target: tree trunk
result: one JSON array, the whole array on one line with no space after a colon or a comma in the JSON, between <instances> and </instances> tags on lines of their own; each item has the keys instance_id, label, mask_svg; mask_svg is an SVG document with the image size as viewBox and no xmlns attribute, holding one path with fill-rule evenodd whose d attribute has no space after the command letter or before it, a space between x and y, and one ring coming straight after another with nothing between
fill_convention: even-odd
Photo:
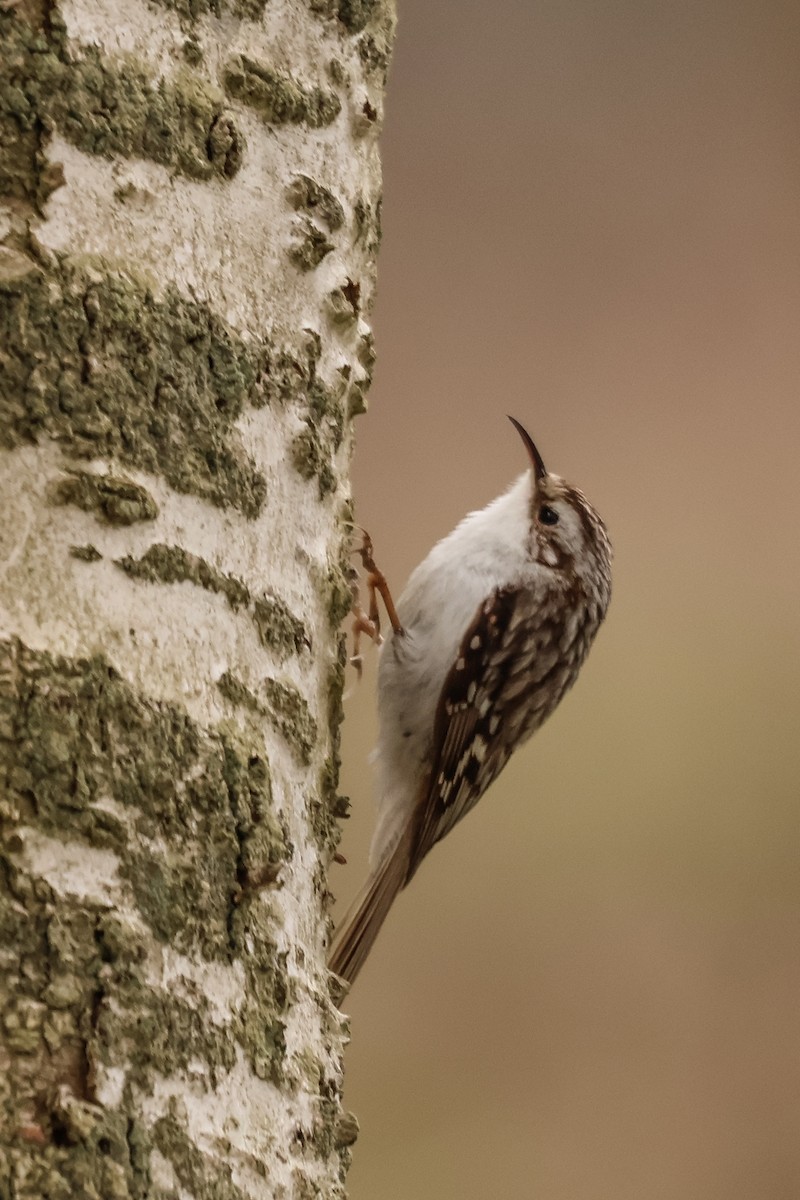
<instances>
[{"instance_id":1,"label":"tree trunk","mask_svg":"<svg viewBox=\"0 0 800 1200\"><path fill-rule=\"evenodd\" d=\"M349 605L346 548L351 417L362 410L374 356L368 323L379 234L378 131L393 23L392 0L64 0L18 0L0 8L0 856L0 1197L17 1199L339 1197L356 1125L340 1108L343 1027L325 969L327 868L337 837L338 730L344 656L339 627Z\"/></svg>"}]
</instances>

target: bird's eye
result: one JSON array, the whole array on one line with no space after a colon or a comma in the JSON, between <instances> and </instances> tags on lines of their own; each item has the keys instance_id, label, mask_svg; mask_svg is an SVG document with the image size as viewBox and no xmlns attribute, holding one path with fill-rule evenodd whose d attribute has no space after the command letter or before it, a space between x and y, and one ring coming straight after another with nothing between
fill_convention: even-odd
<instances>
[{"instance_id":1,"label":"bird's eye","mask_svg":"<svg viewBox=\"0 0 800 1200\"><path fill-rule=\"evenodd\" d=\"M539 511L539 520L542 524L550 526L556 525L559 521L559 515L554 509L547 505L543 505Z\"/></svg>"}]
</instances>

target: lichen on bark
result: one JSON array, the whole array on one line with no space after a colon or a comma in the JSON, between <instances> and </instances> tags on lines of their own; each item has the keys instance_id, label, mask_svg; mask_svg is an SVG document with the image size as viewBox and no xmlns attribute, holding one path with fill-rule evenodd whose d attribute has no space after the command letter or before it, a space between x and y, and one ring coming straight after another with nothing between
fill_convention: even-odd
<instances>
[{"instance_id":1,"label":"lichen on bark","mask_svg":"<svg viewBox=\"0 0 800 1200\"><path fill-rule=\"evenodd\" d=\"M218 684L220 691L230 703L244 708L255 714L269 718L295 752L300 762L306 766L310 761L312 750L317 737L317 725L302 695L293 685L271 678L262 679L257 692L246 686L232 671L226 671L219 677Z\"/></svg>"},{"instance_id":2,"label":"lichen on bark","mask_svg":"<svg viewBox=\"0 0 800 1200\"><path fill-rule=\"evenodd\" d=\"M71 43L57 9L44 28L33 28L8 6L0 11L0 39L4 44L6 70L0 95L0 193L41 202L48 194L33 166L43 131L56 131L86 153L108 157L119 155L149 159L196 179L232 178L241 164L241 136L222 92L188 68L177 70L169 80L160 79L143 63L130 56L111 59L96 46ZM229 135L224 154L215 142L214 132L224 118ZM238 155L232 155L230 143L239 143Z\"/></svg>"},{"instance_id":3,"label":"lichen on bark","mask_svg":"<svg viewBox=\"0 0 800 1200\"><path fill-rule=\"evenodd\" d=\"M188 300L169 287L159 300L146 282L102 264L80 265L63 259L46 268L28 257L26 270L0 281L0 340L7 350L0 382L0 446L9 449L44 438L56 438L63 450L79 458L106 457L162 475L176 490L197 494L222 507L232 506L252 518L263 508L267 482L237 438L235 423L258 389L264 350L246 346L203 302Z\"/></svg>"},{"instance_id":4,"label":"lichen on bark","mask_svg":"<svg viewBox=\"0 0 800 1200\"><path fill-rule=\"evenodd\" d=\"M305 124L314 129L330 125L341 110L341 103L337 95L316 85L305 85L288 73L268 63L259 62L243 54L230 59L224 70L224 85L228 95L253 109L266 122L272 124Z\"/></svg>"},{"instance_id":5,"label":"lichen on bark","mask_svg":"<svg viewBox=\"0 0 800 1200\"><path fill-rule=\"evenodd\" d=\"M139 521L152 520L158 516L158 506L146 488L123 476L117 476L110 473L97 474L72 468L67 470L62 477L52 482L48 495L50 502L56 505L73 505L87 512L94 512L101 521L114 525L129 525Z\"/></svg>"},{"instance_id":6,"label":"lichen on bark","mask_svg":"<svg viewBox=\"0 0 800 1200\"><path fill-rule=\"evenodd\" d=\"M133 579L151 583L188 583L223 596L233 611L246 610L255 626L260 642L274 651L282 658L311 649L311 639L305 625L290 609L287 603L272 592L254 596L248 586L238 577L220 570L201 556L190 553L180 546L154 543L138 558L128 555L115 559L115 565Z\"/></svg>"},{"instance_id":7,"label":"lichen on bark","mask_svg":"<svg viewBox=\"0 0 800 1200\"><path fill-rule=\"evenodd\" d=\"M0 1121L5 1141L27 1124L43 1131L40 1180L56 1195L79 1184L82 1168L73 1143L108 1141L109 1151L85 1157L98 1195L117 1195L107 1190L108 1155L133 1197L135 1169L120 1117L97 1104L96 1087L105 1070L124 1066L123 1109L152 1088L156 1076L184 1070L200 1056L212 1084L232 1067L238 1047L258 1077L278 1081L285 1071L283 1030L289 995L285 956L270 937L264 890L275 886L294 850L274 804L264 750L201 727L175 705L142 699L103 658L68 660L6 641L0 644L0 927L4 970L0 1057L6 1068L0 1087ZM141 926L96 897L55 893L30 863L52 838L84 848L105 864L116 862L115 872ZM170 952L243 970L243 992L227 1023L212 1020L206 997L189 981L182 992L155 987L148 974L146 927ZM83 1123L63 1109L66 1095L84 1108ZM12 1148L8 1179L15 1178Z\"/></svg>"}]
</instances>

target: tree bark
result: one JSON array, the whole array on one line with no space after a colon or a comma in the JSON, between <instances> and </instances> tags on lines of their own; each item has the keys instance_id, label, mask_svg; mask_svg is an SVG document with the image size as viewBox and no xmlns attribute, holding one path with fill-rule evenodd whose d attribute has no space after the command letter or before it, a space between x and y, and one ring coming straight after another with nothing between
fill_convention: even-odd
<instances>
[{"instance_id":1,"label":"tree bark","mask_svg":"<svg viewBox=\"0 0 800 1200\"><path fill-rule=\"evenodd\" d=\"M374 356L369 324L379 232L380 181L377 140L394 18L389 0L111 0L22 0L0 8L0 979L0 1198L62 1199L340 1197L356 1123L340 1106L344 1030L324 964L328 931L326 873L346 803L336 792L344 652L339 627L350 601L346 552L352 417L363 409Z\"/></svg>"}]
</instances>

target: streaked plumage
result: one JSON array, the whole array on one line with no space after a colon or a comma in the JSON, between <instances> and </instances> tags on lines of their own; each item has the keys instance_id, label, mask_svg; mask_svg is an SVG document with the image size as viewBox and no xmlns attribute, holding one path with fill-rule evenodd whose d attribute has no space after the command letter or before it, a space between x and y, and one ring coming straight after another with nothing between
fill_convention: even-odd
<instances>
[{"instance_id":1,"label":"streaked plumage","mask_svg":"<svg viewBox=\"0 0 800 1200\"><path fill-rule=\"evenodd\" d=\"M524 430L515 422L528 449L532 467L492 504L466 517L415 569L397 607L403 630L390 636L381 653L378 686L380 733L375 755L378 771L378 822L371 850L372 875L335 936L328 965L336 974L353 982L398 891L409 882L425 855L477 802L517 748L541 726L575 680L605 614L610 598L610 544L603 522L581 492L546 472L540 456Z\"/></svg>"}]
</instances>

